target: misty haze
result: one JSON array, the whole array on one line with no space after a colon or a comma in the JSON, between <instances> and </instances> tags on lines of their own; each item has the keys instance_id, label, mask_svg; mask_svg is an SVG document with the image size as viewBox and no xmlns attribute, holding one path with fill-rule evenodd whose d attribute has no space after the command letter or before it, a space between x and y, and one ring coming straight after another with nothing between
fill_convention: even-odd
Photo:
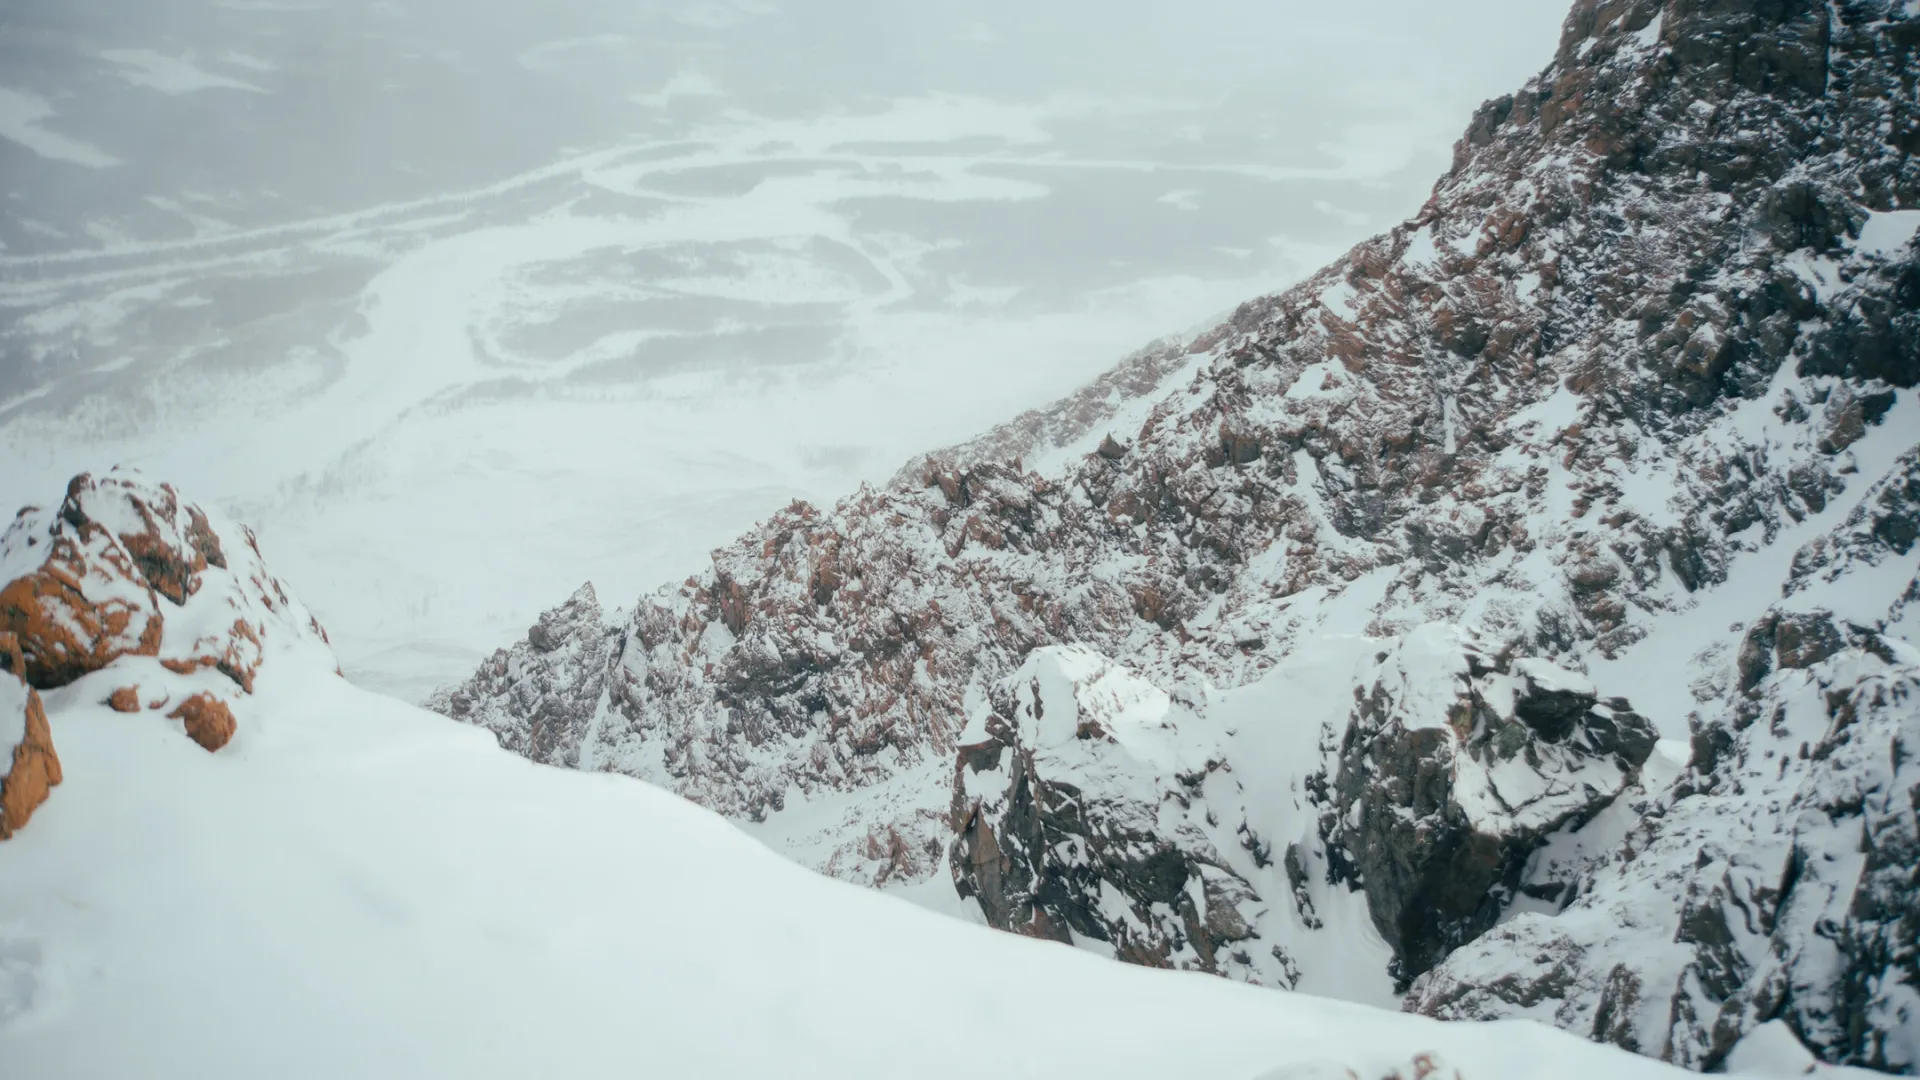
<instances>
[{"instance_id":1,"label":"misty haze","mask_svg":"<svg viewBox=\"0 0 1920 1080\"><path fill-rule=\"evenodd\" d=\"M1157 336L1185 332L1255 294L1273 291L1419 208L1472 107L1539 68L1563 13L1537 0L1472 3L922 4L375 3L8 0L0 15L0 400L0 504L32 503L79 471L124 463L165 478L247 519L328 626L350 677L412 699L459 674L584 578L620 601L703 566L707 550L798 496L826 503L906 461L1065 393Z\"/></svg>"}]
</instances>

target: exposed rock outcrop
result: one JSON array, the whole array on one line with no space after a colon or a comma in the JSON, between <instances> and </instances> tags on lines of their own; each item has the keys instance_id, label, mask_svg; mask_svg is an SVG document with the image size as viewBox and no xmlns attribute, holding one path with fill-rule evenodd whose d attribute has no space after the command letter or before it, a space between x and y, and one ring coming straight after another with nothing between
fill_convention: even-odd
<instances>
[{"instance_id":1,"label":"exposed rock outcrop","mask_svg":"<svg viewBox=\"0 0 1920 1080\"><path fill-rule=\"evenodd\" d=\"M1273 966L1269 981L1286 982L1283 964L1256 964L1246 943L1254 936L1243 908L1259 897L1214 846L1203 820L1202 783L1225 759L1203 720L1137 675L1084 646L1037 649L1016 673L994 684L960 740L952 806L953 870L960 896L977 898L990 925L1065 942L1077 938L1104 943L1119 958L1142 964L1224 973L1233 968L1252 978Z\"/></svg>"},{"instance_id":2,"label":"exposed rock outcrop","mask_svg":"<svg viewBox=\"0 0 1920 1080\"><path fill-rule=\"evenodd\" d=\"M62 782L62 770L44 708L38 693L21 678L26 665L15 635L0 631L0 767L0 828L0 840L5 840L27 823L36 809L47 800L51 788Z\"/></svg>"},{"instance_id":3,"label":"exposed rock outcrop","mask_svg":"<svg viewBox=\"0 0 1920 1080\"><path fill-rule=\"evenodd\" d=\"M1699 725L1692 768L1628 834L1623 844L1600 849L1574 882L1574 898L1562 913L1525 913L1459 950L1416 985L1408 1006L1444 1018L1532 1015L1625 1047L1704 1069L1721 1064L1740 1037L1761 1023L1782 1018L1820 1057L1906 1073L1920 1066L1920 848L1915 813L1920 797L1920 652L1820 614L1771 616L1748 632L1740 666L1744 677L1717 715Z\"/></svg>"},{"instance_id":4,"label":"exposed rock outcrop","mask_svg":"<svg viewBox=\"0 0 1920 1080\"><path fill-rule=\"evenodd\" d=\"M38 567L12 577L0 590L0 626L19 637L26 660L25 677L38 687L52 687L66 684L125 655L154 656L159 650L163 621L153 595L125 547L110 531L94 523L76 505L71 519L63 510L49 522L37 508L24 508L0 542L0 555L10 564L38 558Z\"/></svg>"},{"instance_id":5,"label":"exposed rock outcrop","mask_svg":"<svg viewBox=\"0 0 1920 1080\"><path fill-rule=\"evenodd\" d=\"M6 734L9 715L26 717L20 737L0 745L0 766L12 762L0 786L0 838L21 826L62 776L50 722L36 690L58 688L95 675L103 681L87 698L124 714L143 712L142 685L157 687L144 712L179 701L166 716L181 722L188 737L211 752L225 746L239 727L232 704L251 694L270 642L326 648L325 631L265 568L252 533L180 498L172 487L117 468L102 476L74 477L56 511L24 507L0 539L0 684L19 686L20 701L0 700L0 737Z\"/></svg>"},{"instance_id":6,"label":"exposed rock outcrop","mask_svg":"<svg viewBox=\"0 0 1920 1080\"><path fill-rule=\"evenodd\" d=\"M547 764L579 768L581 748L606 685L609 658L621 644L616 633L608 629L591 583L583 584L565 603L543 614L521 643L496 651L479 673L464 686L441 691L428 705L450 716L491 727L506 748Z\"/></svg>"},{"instance_id":7,"label":"exposed rock outcrop","mask_svg":"<svg viewBox=\"0 0 1920 1080\"><path fill-rule=\"evenodd\" d=\"M0 630L16 633L26 659L26 680L42 690L65 685L124 656L153 657L179 675L209 669L249 693L262 658L264 637L275 631L325 641L325 632L265 569L251 531L233 525L225 542L205 509L182 503L171 485L150 482L131 471L116 469L100 478L86 473L73 479L57 511L22 508L0 541Z\"/></svg>"},{"instance_id":8,"label":"exposed rock outcrop","mask_svg":"<svg viewBox=\"0 0 1920 1080\"><path fill-rule=\"evenodd\" d=\"M1329 725L1325 739L1337 765L1309 780L1324 807L1319 832L1331 873L1365 891L1374 925L1395 950L1394 975L1404 984L1493 926L1516 893L1529 859L1556 830L1586 823L1634 781L1658 739L1652 726L1619 697L1602 700L1587 679L1539 660L1490 652L1449 625L1421 627L1379 654L1372 671L1363 677L1353 716L1343 725Z\"/></svg>"}]
</instances>

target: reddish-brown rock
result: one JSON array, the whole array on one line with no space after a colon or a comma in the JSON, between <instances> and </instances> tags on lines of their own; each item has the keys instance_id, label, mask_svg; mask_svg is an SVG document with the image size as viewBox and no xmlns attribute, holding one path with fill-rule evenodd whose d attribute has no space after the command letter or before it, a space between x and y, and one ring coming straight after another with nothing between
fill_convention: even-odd
<instances>
[{"instance_id":1,"label":"reddish-brown rock","mask_svg":"<svg viewBox=\"0 0 1920 1080\"><path fill-rule=\"evenodd\" d=\"M236 727L235 720L228 706L210 693L203 692L193 695L167 715L183 721L188 736L210 752L219 750L231 739Z\"/></svg>"},{"instance_id":2,"label":"reddish-brown rock","mask_svg":"<svg viewBox=\"0 0 1920 1080\"><path fill-rule=\"evenodd\" d=\"M0 840L6 839L26 824L38 806L47 800L51 788L62 781L61 766L53 745L49 724L41 701L36 691L9 673L0 675L0 707L10 711L18 709L24 713L24 730L19 742L13 746L9 758L3 759L8 768L0 777ZM11 724L11 717L0 718L0 724Z\"/></svg>"},{"instance_id":3,"label":"reddish-brown rock","mask_svg":"<svg viewBox=\"0 0 1920 1080\"><path fill-rule=\"evenodd\" d=\"M142 583L130 557L103 530L90 526L54 536L46 560L39 568L0 587L0 629L17 634L24 655L26 680L34 686L46 688L64 685L125 655L155 656L161 643L162 620L151 591Z\"/></svg>"},{"instance_id":4,"label":"reddish-brown rock","mask_svg":"<svg viewBox=\"0 0 1920 1080\"><path fill-rule=\"evenodd\" d=\"M57 510L22 509L0 539L0 631L16 633L25 661L25 681L41 690L66 685L125 656L156 657L177 674L214 669L250 693L270 633L327 640L320 626L265 569L254 536L244 528L218 522L205 511L182 501L172 487L117 469L101 476L76 476ZM183 619L194 631L181 634L178 624L163 635L164 619Z\"/></svg>"},{"instance_id":5,"label":"reddish-brown rock","mask_svg":"<svg viewBox=\"0 0 1920 1080\"><path fill-rule=\"evenodd\" d=\"M115 711L123 713L133 713L140 710L140 697L137 685L118 688L108 698L108 705Z\"/></svg>"}]
</instances>

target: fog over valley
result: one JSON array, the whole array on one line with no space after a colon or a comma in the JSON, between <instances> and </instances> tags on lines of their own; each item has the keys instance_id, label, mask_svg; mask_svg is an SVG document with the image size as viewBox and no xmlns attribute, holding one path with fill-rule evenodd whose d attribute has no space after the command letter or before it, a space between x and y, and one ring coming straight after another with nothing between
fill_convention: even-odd
<instances>
[{"instance_id":1,"label":"fog over valley","mask_svg":"<svg viewBox=\"0 0 1920 1080\"><path fill-rule=\"evenodd\" d=\"M700 568L708 549L796 497L825 501L1076 386L1135 348L1281 286L1419 207L1472 106L1536 70L1560 23L1557 5L1501 0L1455 5L1029 5L184 2L87 3L9 0L0 19L0 453L0 501L33 502L80 470L134 464L241 515L327 624L351 677L413 699L454 675L588 575L614 603Z\"/></svg>"}]
</instances>

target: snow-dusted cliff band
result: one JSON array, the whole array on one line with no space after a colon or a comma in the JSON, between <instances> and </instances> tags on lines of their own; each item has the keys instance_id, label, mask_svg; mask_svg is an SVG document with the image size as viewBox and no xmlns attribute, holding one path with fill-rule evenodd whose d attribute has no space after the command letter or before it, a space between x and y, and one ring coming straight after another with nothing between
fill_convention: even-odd
<instances>
[{"instance_id":1,"label":"snow-dusted cliff band","mask_svg":"<svg viewBox=\"0 0 1920 1080\"><path fill-rule=\"evenodd\" d=\"M164 485L122 470L76 478L52 510L27 507L0 543L0 1035L7 1077L632 1077L976 1077L979 1057L940 1049L954 1027L992 1030L1021 1075L1316 1080L1528 1080L1543 1063L1580 1080L1673 1077L1676 1070L1534 1024L1507 1024L1493 1041L1479 1028L1204 979L1176 979L961 923L799 869L705 810L641 783L532 766L475 730L349 683L306 609L268 570L250 532ZM1059 998L1047 1010L1006 1010L1001 992L1010 978ZM1103 1022L1156 1033L1149 1046L1085 1036ZM568 1028L565 1040L528 1036Z\"/></svg>"},{"instance_id":2,"label":"snow-dusted cliff band","mask_svg":"<svg viewBox=\"0 0 1920 1080\"><path fill-rule=\"evenodd\" d=\"M738 819L820 870L876 885L946 880L982 920L1148 964L1184 967L1454 1016L1529 1015L1640 1052L1707 1070L1786 1028L1822 1060L1909 1073L1920 1067L1916 729L1920 384L1920 9L1903 0L1821 4L1751 0L1580 0L1551 65L1519 92L1481 107L1424 209L1284 294L1255 300L1191 343L1145 349L1084 392L822 509L797 503L714 555L704 572L611 613L585 588L435 705L540 762L643 777Z\"/></svg>"}]
</instances>

